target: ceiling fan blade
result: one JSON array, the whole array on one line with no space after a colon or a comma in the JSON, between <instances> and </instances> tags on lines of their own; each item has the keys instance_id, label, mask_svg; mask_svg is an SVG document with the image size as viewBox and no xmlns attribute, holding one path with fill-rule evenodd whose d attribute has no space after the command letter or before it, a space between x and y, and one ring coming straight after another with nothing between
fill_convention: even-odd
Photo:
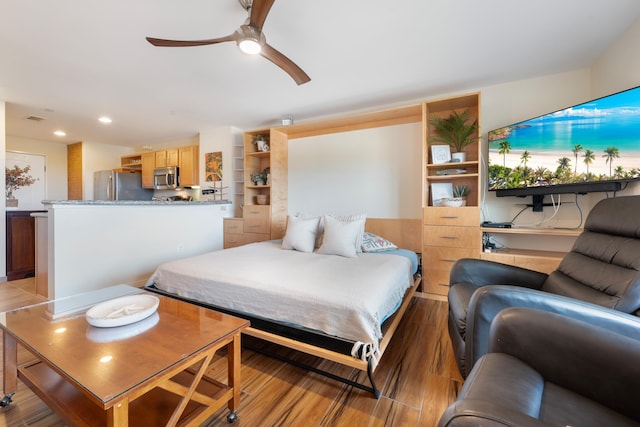
<instances>
[{"instance_id":1,"label":"ceiling fan blade","mask_svg":"<svg viewBox=\"0 0 640 427\"><path fill-rule=\"evenodd\" d=\"M310 81L310 77L299 67L287 57L266 43L262 49L260 55L266 58L286 72L293 78L298 85L301 85Z\"/></svg>"},{"instance_id":2,"label":"ceiling fan blade","mask_svg":"<svg viewBox=\"0 0 640 427\"><path fill-rule=\"evenodd\" d=\"M275 0L253 0L250 11L250 16L249 25L255 27L259 30L261 30L263 25L270 10Z\"/></svg>"},{"instance_id":3,"label":"ceiling fan blade","mask_svg":"<svg viewBox=\"0 0 640 427\"><path fill-rule=\"evenodd\" d=\"M155 46L162 47L180 47L199 46L215 44L223 42L234 41L236 40L236 33L223 37L212 39L185 41L171 40L146 37L146 40L150 43Z\"/></svg>"}]
</instances>

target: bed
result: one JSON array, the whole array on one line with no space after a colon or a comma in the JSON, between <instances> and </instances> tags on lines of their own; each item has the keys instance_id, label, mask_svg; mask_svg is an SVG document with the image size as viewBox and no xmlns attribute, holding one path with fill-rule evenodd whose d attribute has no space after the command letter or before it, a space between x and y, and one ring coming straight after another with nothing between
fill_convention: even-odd
<instances>
[{"instance_id":1,"label":"bed","mask_svg":"<svg viewBox=\"0 0 640 427\"><path fill-rule=\"evenodd\" d=\"M399 248L370 253L359 253L355 256L343 256L303 250L283 250L288 240L260 242L165 263L159 266L147 282L147 289L251 320L251 326L245 333L254 337L366 371L371 383L370 387L344 378L329 376L380 396L372 375L420 282L420 270L417 256L421 243L421 220L401 219L367 219L365 229L396 244ZM313 368L315 372L326 373Z\"/></svg>"}]
</instances>

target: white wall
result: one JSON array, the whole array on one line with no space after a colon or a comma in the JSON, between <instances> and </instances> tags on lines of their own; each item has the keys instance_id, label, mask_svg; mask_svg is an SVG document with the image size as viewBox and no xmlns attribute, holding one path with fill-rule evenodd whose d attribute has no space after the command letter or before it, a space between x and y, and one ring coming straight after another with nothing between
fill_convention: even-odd
<instances>
[{"instance_id":1,"label":"white wall","mask_svg":"<svg viewBox=\"0 0 640 427\"><path fill-rule=\"evenodd\" d=\"M201 131L199 135L199 145L200 157L199 161L201 189L213 188L213 184L205 182L205 153L222 151L223 175L222 186L224 187L222 197L223 199L231 201L233 205L232 212L236 211L240 217L241 213L235 203L233 195L236 193L236 186L241 186L241 183L236 182L233 171L234 145L242 145L243 137L243 131L234 127L220 127L212 129ZM214 196L201 196L200 200L211 200Z\"/></svg>"},{"instance_id":2,"label":"white wall","mask_svg":"<svg viewBox=\"0 0 640 427\"><path fill-rule=\"evenodd\" d=\"M9 135L6 138L6 150L42 155L46 156L46 174L47 178L46 183L46 197L50 200L67 200L67 148L66 144L50 141L35 140Z\"/></svg>"},{"instance_id":3,"label":"white wall","mask_svg":"<svg viewBox=\"0 0 640 427\"><path fill-rule=\"evenodd\" d=\"M637 48L640 41L640 20L635 23L615 42L606 51L592 66L592 85L594 97L598 97L630 88L640 85L640 57L637 53Z\"/></svg>"},{"instance_id":4,"label":"white wall","mask_svg":"<svg viewBox=\"0 0 640 427\"><path fill-rule=\"evenodd\" d=\"M346 132L289 140L288 161L288 209L290 213L301 212L317 214L332 213L340 214L365 213L370 217L382 217L421 218L421 168L422 154L421 141L422 123L407 124Z\"/></svg>"},{"instance_id":5,"label":"white wall","mask_svg":"<svg viewBox=\"0 0 640 427\"><path fill-rule=\"evenodd\" d=\"M69 205L50 205L48 223L49 234L48 247L48 290L50 299L62 297L123 283L142 285L160 263L219 249L223 247L222 218L229 215L228 205L197 204L189 205Z\"/></svg>"}]
</instances>

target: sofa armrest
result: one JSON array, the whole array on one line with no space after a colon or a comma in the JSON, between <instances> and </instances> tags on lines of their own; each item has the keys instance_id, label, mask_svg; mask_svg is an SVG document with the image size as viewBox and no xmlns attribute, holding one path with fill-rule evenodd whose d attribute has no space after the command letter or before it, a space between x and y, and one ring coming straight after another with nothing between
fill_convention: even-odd
<instances>
[{"instance_id":1,"label":"sofa armrest","mask_svg":"<svg viewBox=\"0 0 640 427\"><path fill-rule=\"evenodd\" d=\"M636 317L607 308L586 302L545 292L514 286L487 286L477 290L473 295L470 301L467 316L465 351L469 371L481 356L488 352L489 336L491 323L497 314L504 309L511 307L527 307L564 315L579 320L585 321L625 335L630 334L637 335ZM620 321L622 317L626 322Z\"/></svg>"},{"instance_id":2,"label":"sofa armrest","mask_svg":"<svg viewBox=\"0 0 640 427\"><path fill-rule=\"evenodd\" d=\"M450 284L461 283L468 283L480 287L490 285L515 285L539 290L548 276L547 274L506 264L486 260L463 258L454 263L450 273Z\"/></svg>"},{"instance_id":3,"label":"sofa armrest","mask_svg":"<svg viewBox=\"0 0 640 427\"><path fill-rule=\"evenodd\" d=\"M601 316L579 320L562 315L529 308L516 307L506 309L497 314L492 324L489 352L508 354L518 359L536 371L547 381L586 397L630 418L640 420L637 409L637 386L640 382L640 365L634 362L640 359L640 319L610 310ZM618 323L624 330L624 334L610 331L610 327Z\"/></svg>"}]
</instances>

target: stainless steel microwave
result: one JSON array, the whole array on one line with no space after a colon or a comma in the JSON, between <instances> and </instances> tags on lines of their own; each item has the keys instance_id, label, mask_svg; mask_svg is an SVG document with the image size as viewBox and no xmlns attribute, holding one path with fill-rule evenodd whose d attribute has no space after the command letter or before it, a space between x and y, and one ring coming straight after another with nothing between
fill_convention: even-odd
<instances>
[{"instance_id":1,"label":"stainless steel microwave","mask_svg":"<svg viewBox=\"0 0 640 427\"><path fill-rule=\"evenodd\" d=\"M177 188L179 184L179 178L178 167L169 167L155 168L153 178L153 187L158 190L173 189Z\"/></svg>"}]
</instances>

